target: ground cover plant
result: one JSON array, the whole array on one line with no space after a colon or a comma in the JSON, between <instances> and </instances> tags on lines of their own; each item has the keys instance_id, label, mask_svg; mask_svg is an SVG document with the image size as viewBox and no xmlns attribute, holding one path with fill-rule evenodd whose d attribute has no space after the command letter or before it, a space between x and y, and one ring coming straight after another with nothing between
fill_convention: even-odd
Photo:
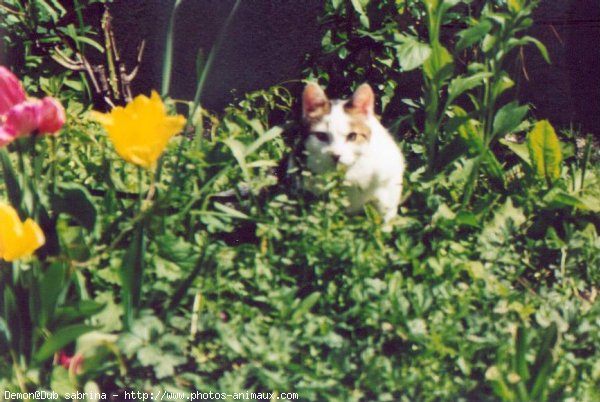
<instances>
[{"instance_id":1,"label":"ground cover plant","mask_svg":"<svg viewBox=\"0 0 600 402\"><path fill-rule=\"evenodd\" d=\"M362 216L347 216L338 177L333 173L326 195L314 196L294 184L304 172L277 177L278 166L291 152L299 133L295 87L277 86L245 95L218 115L200 108L202 87L221 40L198 67L198 94L192 101L169 98L172 31L180 1L175 1L167 43L162 91L117 98L111 91L95 95L92 76L41 57L53 49L71 60L109 45L82 12L100 1L77 1L74 14L59 1L4 1L0 8L8 46L19 48L22 58L0 71L0 398L35 400L54 391L61 400L123 399L127 391L185 401L194 392L261 394L266 399L319 401L552 400L591 401L600 399L600 307L597 296L600 273L600 156L591 137L540 120L513 95L518 79L507 62L521 46L535 46L550 63L545 46L527 34L536 2L525 0L459 2L454 0L324 1L322 52L310 56L303 78L317 80L336 95L345 95L365 80L377 90L384 124L392 129L408 158L405 200L391 232L381 231L381 217L369 205ZM422 80L421 96L406 100L395 79L410 73ZM449 36L440 27L449 22L461 28Z\"/></svg>"}]
</instances>

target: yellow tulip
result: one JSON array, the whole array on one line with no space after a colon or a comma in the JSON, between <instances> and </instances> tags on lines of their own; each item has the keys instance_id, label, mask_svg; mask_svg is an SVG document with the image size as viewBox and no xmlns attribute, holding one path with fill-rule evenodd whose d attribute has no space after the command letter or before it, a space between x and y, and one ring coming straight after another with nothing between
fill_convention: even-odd
<instances>
[{"instance_id":1,"label":"yellow tulip","mask_svg":"<svg viewBox=\"0 0 600 402\"><path fill-rule=\"evenodd\" d=\"M45 243L45 238L41 229L34 221L28 218L22 223L14 208L6 204L0 204L0 258L10 262L16 259L30 255Z\"/></svg>"},{"instance_id":2,"label":"yellow tulip","mask_svg":"<svg viewBox=\"0 0 600 402\"><path fill-rule=\"evenodd\" d=\"M170 138L182 130L185 124L185 119L182 115L170 116L166 114L165 107L157 93L153 90L150 98L140 94L124 107L116 107L109 113L92 112L94 119L100 123L108 133L110 139L119 155L128 162L147 168L151 168L163 152Z\"/></svg>"}]
</instances>

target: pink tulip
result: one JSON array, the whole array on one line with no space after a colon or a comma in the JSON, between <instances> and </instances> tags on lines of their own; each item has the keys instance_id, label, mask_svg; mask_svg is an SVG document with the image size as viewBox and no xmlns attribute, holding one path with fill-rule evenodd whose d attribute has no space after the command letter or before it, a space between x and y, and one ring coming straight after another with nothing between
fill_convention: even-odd
<instances>
[{"instance_id":1,"label":"pink tulip","mask_svg":"<svg viewBox=\"0 0 600 402\"><path fill-rule=\"evenodd\" d=\"M55 133L61 129L66 120L65 111L61 103L57 99L50 97L45 97L42 101L39 110L39 124L38 129L40 133Z\"/></svg>"},{"instance_id":2,"label":"pink tulip","mask_svg":"<svg viewBox=\"0 0 600 402\"><path fill-rule=\"evenodd\" d=\"M64 125L66 117L64 108L56 98L46 97L42 100L36 99L27 99L25 91L16 76L4 67L0 65L0 147L7 144L19 136L26 136L35 133L56 133Z\"/></svg>"},{"instance_id":3,"label":"pink tulip","mask_svg":"<svg viewBox=\"0 0 600 402\"><path fill-rule=\"evenodd\" d=\"M0 147L4 146L14 140L16 136L15 132L10 130L6 130L4 126L0 126Z\"/></svg>"},{"instance_id":4,"label":"pink tulip","mask_svg":"<svg viewBox=\"0 0 600 402\"><path fill-rule=\"evenodd\" d=\"M40 101L36 100L29 100L12 107L6 115L4 127L7 132L13 132L16 136L25 135L29 135L39 127L40 111Z\"/></svg>"},{"instance_id":5,"label":"pink tulip","mask_svg":"<svg viewBox=\"0 0 600 402\"><path fill-rule=\"evenodd\" d=\"M26 100L26 94L21 84L16 76L3 66L0 66L0 115L4 115L12 107Z\"/></svg>"}]
</instances>

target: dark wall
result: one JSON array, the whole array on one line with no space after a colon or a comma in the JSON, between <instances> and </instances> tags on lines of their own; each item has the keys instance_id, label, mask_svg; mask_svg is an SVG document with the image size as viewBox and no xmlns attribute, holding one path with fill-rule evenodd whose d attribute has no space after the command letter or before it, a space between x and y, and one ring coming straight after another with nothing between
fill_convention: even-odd
<instances>
[{"instance_id":1,"label":"dark wall","mask_svg":"<svg viewBox=\"0 0 600 402\"><path fill-rule=\"evenodd\" d=\"M532 45L524 49L522 59L515 61L520 100L534 105L533 114L539 118L549 118L557 127L572 127L600 135L600 0L543 0L535 13L535 24L528 33L547 45L553 64L547 65ZM229 103L236 95L289 80L302 78L301 67L305 54L319 50L321 35L318 18L322 8L322 0L242 0L208 78L202 100L203 105L211 109L219 110ZM134 82L134 93L147 93L152 89L160 89L165 36L173 0L115 0L111 5L116 37L122 55L130 69L135 63L136 47L141 39L146 38L146 51L138 77ZM176 19L174 63L171 96L188 100L193 98L196 85L195 63L198 50L202 49L208 54L235 0L182 0ZM88 22L100 19L101 7L90 10L99 14L88 16ZM0 63L7 63L11 60L0 46ZM407 88L407 94L418 93L419 82L415 82L412 88Z\"/></svg>"},{"instance_id":2,"label":"dark wall","mask_svg":"<svg viewBox=\"0 0 600 402\"><path fill-rule=\"evenodd\" d=\"M301 66L305 53L318 50L320 43L320 36L317 19L323 5L320 0L291 1L287 0L243 0L230 26L206 83L202 98L202 104L211 109L220 109L233 99L235 95L301 77ZM207 56L235 2L231 0L184 0L177 11L174 45L174 60L171 96L189 100L193 98L196 86L195 66L198 50L202 49ZM148 92L150 88L160 89L165 37L169 15L173 2L162 0L118 0L111 6L117 38L127 49L126 54L135 55L136 38L146 37L147 49L140 76L133 87L140 92Z\"/></svg>"},{"instance_id":3,"label":"dark wall","mask_svg":"<svg viewBox=\"0 0 600 402\"><path fill-rule=\"evenodd\" d=\"M534 105L533 114L539 118L547 118L560 127L568 127L573 122L573 128L600 133L600 0L543 0L535 15L535 25L528 33L547 45L553 63L548 66L534 47L525 47L522 60L515 63L515 71L519 77L519 95L522 102L530 102ZM224 42L213 69L208 78L202 102L208 108L218 110L232 100L235 95L301 77L301 64L306 53L317 51L320 46L320 30L317 20L322 8L321 0L243 0ZM134 83L135 92L148 93L151 88L160 89L165 32L173 0L115 0L111 7L115 21L117 39L126 58L133 58L138 41L146 37L147 48L139 78ZM195 61L197 52L201 47L207 55L235 0L184 0L177 14L175 38L174 68L171 94L178 98L192 100L196 84ZM418 92L418 88L412 88L409 93Z\"/></svg>"},{"instance_id":4,"label":"dark wall","mask_svg":"<svg viewBox=\"0 0 600 402\"><path fill-rule=\"evenodd\" d=\"M568 127L573 123L573 128L591 131L600 136L600 0L544 0L534 14L535 26L527 33L540 40L547 46L552 63L548 65L533 47L526 48L524 54L524 64L529 80L522 80L522 94L524 99L531 101L535 108L534 113L539 118L547 118L560 127Z\"/></svg>"}]
</instances>

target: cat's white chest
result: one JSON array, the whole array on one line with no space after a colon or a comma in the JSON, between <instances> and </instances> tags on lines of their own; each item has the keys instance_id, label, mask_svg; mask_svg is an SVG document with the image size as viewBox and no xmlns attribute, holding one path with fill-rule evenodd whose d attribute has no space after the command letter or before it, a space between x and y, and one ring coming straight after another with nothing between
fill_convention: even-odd
<instances>
[{"instance_id":1,"label":"cat's white chest","mask_svg":"<svg viewBox=\"0 0 600 402\"><path fill-rule=\"evenodd\" d=\"M378 178L377 170L378 171L377 161L369 154L359 157L355 163L347 169L344 178L348 185L357 186L362 192L367 191L377 186Z\"/></svg>"}]
</instances>

